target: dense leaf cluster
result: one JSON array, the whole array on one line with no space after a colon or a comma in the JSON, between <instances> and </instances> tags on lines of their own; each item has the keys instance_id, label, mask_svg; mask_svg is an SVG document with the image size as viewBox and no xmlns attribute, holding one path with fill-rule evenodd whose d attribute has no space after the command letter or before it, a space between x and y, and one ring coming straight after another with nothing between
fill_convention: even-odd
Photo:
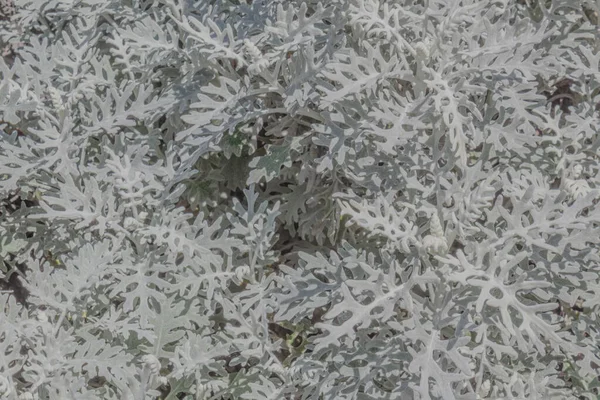
<instances>
[{"instance_id":1,"label":"dense leaf cluster","mask_svg":"<svg viewBox=\"0 0 600 400\"><path fill-rule=\"evenodd\" d=\"M600 284L599 133L600 57L599 3L580 0L237 0L0 0L0 236L0 398L13 400L280 399L301 400L390 399L597 399L600 369Z\"/></svg>"}]
</instances>

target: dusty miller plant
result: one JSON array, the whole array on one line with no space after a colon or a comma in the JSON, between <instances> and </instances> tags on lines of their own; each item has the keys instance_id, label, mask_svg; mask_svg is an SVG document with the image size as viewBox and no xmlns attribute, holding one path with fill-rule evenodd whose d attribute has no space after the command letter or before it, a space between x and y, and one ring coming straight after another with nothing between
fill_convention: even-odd
<instances>
[{"instance_id":1,"label":"dusty miller plant","mask_svg":"<svg viewBox=\"0 0 600 400\"><path fill-rule=\"evenodd\" d=\"M271 0L2 0L0 23L0 199L1 292L0 297L0 399L146 399L191 400L244 399L336 400L351 399L595 399L600 382L599 149L598 97L600 93L599 3L575 0Z\"/></svg>"}]
</instances>

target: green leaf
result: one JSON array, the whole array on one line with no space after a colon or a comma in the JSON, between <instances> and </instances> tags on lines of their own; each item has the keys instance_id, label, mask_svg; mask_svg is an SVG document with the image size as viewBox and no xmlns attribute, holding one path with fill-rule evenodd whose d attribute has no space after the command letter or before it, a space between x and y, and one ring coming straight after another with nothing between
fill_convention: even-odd
<instances>
[{"instance_id":1,"label":"green leaf","mask_svg":"<svg viewBox=\"0 0 600 400\"><path fill-rule=\"evenodd\" d=\"M292 163L291 152L297 148L300 138L293 138L292 141L282 145L274 145L268 146L266 155L254 158L250 163L252 170L249 175L247 182L248 185L259 182L264 177L267 182L280 175L281 167L291 167Z\"/></svg>"}]
</instances>

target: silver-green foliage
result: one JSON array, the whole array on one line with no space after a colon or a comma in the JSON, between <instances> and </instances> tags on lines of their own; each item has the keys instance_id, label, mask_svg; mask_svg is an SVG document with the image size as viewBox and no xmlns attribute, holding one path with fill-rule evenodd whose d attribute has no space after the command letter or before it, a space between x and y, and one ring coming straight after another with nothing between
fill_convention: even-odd
<instances>
[{"instance_id":1,"label":"silver-green foliage","mask_svg":"<svg viewBox=\"0 0 600 400\"><path fill-rule=\"evenodd\" d=\"M0 281L0 399L336 400L351 399L596 399L600 370L600 243L599 174L600 3L575 0L247 0L2 0L0 22L0 199Z\"/></svg>"}]
</instances>

